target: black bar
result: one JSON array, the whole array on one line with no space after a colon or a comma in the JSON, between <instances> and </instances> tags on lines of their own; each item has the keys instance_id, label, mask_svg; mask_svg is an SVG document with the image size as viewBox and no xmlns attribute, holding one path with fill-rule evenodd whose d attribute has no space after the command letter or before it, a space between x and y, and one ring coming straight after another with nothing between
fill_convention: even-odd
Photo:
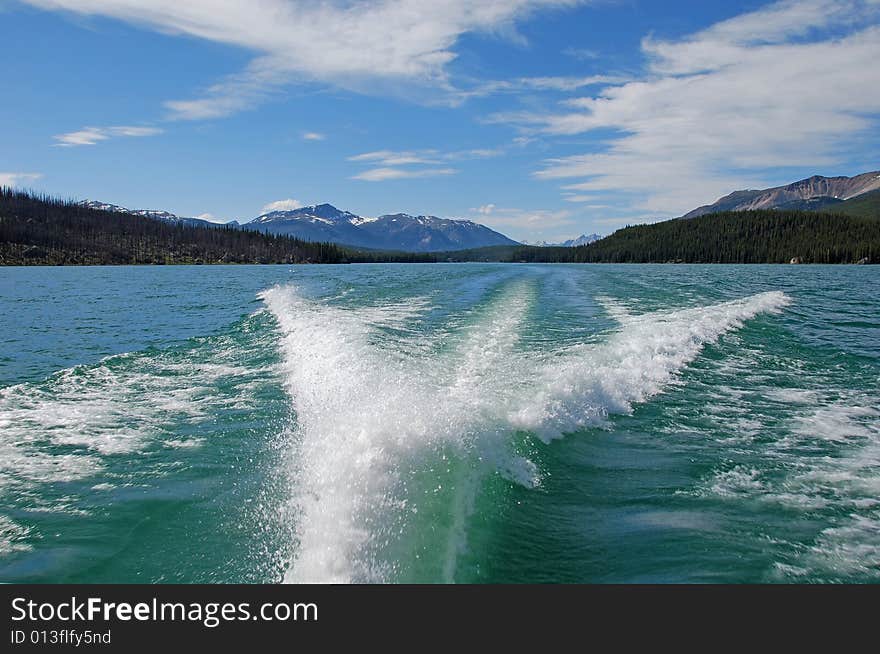
<instances>
[{"instance_id":1,"label":"black bar","mask_svg":"<svg viewBox=\"0 0 880 654\"><path fill-rule=\"evenodd\" d=\"M418 651L444 645L469 649L467 635L477 633L499 644L547 643L563 636L577 639L587 649L594 649L598 638L610 638L620 647L646 641L680 643L710 631L719 642L705 643L707 652L736 641L755 644L771 633L789 639L834 632L838 645L875 625L880 586L442 586L50 585L0 585L6 629L0 651L52 651L58 647L100 651L176 651L184 646L221 647L221 651L264 650L270 642L289 652L305 645L321 647L395 643ZM142 604L141 617L163 604L184 604L189 618L183 619L178 606L162 620L133 618L133 605ZM111 641L75 644L74 631L84 640L86 631ZM75 620L51 619L57 609L65 619L74 604L83 614ZM87 619L86 611L90 597L100 612ZM237 607L226 611L233 619L222 620L223 604ZM265 609L268 620L252 615ZM38 618L40 609L45 620L32 620L29 611ZM238 609L248 603L248 617ZM280 619L294 611L298 618ZM132 605L132 609L118 609L118 604Z\"/></svg>"}]
</instances>

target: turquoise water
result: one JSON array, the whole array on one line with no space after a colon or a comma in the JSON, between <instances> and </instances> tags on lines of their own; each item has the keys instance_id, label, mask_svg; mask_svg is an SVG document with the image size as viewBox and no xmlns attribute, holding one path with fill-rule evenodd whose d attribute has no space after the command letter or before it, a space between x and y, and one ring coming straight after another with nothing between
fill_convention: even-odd
<instances>
[{"instance_id":1,"label":"turquoise water","mask_svg":"<svg viewBox=\"0 0 880 654\"><path fill-rule=\"evenodd\" d=\"M0 268L0 581L65 582L797 582L880 580L880 310L876 268L852 266L439 265L48 268Z\"/></svg>"}]
</instances>

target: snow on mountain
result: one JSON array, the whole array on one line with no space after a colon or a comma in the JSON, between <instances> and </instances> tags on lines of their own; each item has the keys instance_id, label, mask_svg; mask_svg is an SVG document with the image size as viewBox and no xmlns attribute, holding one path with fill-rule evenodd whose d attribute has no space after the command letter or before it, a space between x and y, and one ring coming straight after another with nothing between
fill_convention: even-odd
<instances>
[{"instance_id":1,"label":"snow on mountain","mask_svg":"<svg viewBox=\"0 0 880 654\"><path fill-rule=\"evenodd\" d=\"M259 216L248 223L256 225L272 223L276 224L291 221L332 225L346 223L354 223L362 218L347 211L342 211L329 204L320 204L302 207L291 210L275 210Z\"/></svg>"},{"instance_id":2,"label":"snow on mountain","mask_svg":"<svg viewBox=\"0 0 880 654\"><path fill-rule=\"evenodd\" d=\"M371 217L360 216L325 203L288 210L276 210L265 213L244 224L228 223L240 228L293 237L314 242L330 242L362 248L419 252L455 250L498 245L511 245L517 242L483 225L467 220L444 219L433 216L414 216L402 213ZM112 212L133 214L166 222L205 226L218 226L202 219L181 217L166 211L143 209L130 209L117 205L87 200L80 203L91 208Z\"/></svg>"},{"instance_id":3,"label":"snow on mountain","mask_svg":"<svg viewBox=\"0 0 880 654\"><path fill-rule=\"evenodd\" d=\"M595 234L585 235L583 234L578 237L561 242L555 243L551 243L544 241L540 241L530 244L540 247L575 247L589 244L604 238L600 234Z\"/></svg>"},{"instance_id":4,"label":"snow on mountain","mask_svg":"<svg viewBox=\"0 0 880 654\"><path fill-rule=\"evenodd\" d=\"M125 213L144 217L174 224L184 224L196 226L217 226L217 223L212 222L196 218L182 217L167 211L147 209L130 209L117 205L89 200L85 200L78 203L81 205L93 209L117 213Z\"/></svg>"},{"instance_id":5,"label":"snow on mountain","mask_svg":"<svg viewBox=\"0 0 880 654\"><path fill-rule=\"evenodd\" d=\"M489 228L471 221L446 219L433 216L414 216L402 213L384 215L374 218L362 217L326 204L318 204L287 211L274 211L264 214L245 224L244 227L276 234L284 234L311 241L326 241L364 248L423 252L465 249L492 245L517 244L513 240Z\"/></svg>"}]
</instances>

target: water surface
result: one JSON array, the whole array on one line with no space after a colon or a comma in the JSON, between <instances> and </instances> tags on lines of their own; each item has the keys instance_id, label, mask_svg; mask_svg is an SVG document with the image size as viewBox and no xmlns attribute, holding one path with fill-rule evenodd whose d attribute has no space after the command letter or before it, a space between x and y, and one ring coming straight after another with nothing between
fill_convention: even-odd
<instances>
[{"instance_id":1,"label":"water surface","mask_svg":"<svg viewBox=\"0 0 880 654\"><path fill-rule=\"evenodd\" d=\"M854 266L726 266L437 264L431 265L0 268L0 580L48 582L274 582L278 581L535 582L745 582L877 581L880 577L880 311L875 268Z\"/></svg>"}]
</instances>

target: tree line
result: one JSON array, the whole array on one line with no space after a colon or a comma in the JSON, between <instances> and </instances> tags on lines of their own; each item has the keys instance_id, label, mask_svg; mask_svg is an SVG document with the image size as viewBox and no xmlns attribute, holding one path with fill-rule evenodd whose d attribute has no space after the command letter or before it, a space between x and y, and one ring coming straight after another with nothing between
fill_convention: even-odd
<instances>
[{"instance_id":1,"label":"tree line","mask_svg":"<svg viewBox=\"0 0 880 654\"><path fill-rule=\"evenodd\" d=\"M531 262L584 263L649 263L653 262L710 263L788 263L793 260L803 263L880 263L880 220L842 215L804 211L759 210L715 213L691 219L678 219L652 224L626 227L595 243L572 248L554 247L521 247L499 252L502 256L497 260ZM479 258L486 259L488 255L484 249Z\"/></svg>"},{"instance_id":2,"label":"tree line","mask_svg":"<svg viewBox=\"0 0 880 654\"><path fill-rule=\"evenodd\" d=\"M0 265L103 265L126 264L269 264L434 261L433 257L407 253L364 252L329 243L310 242L283 235L273 235L226 225L197 226L168 222L132 214L106 211L87 207L73 201L0 187Z\"/></svg>"},{"instance_id":3,"label":"tree line","mask_svg":"<svg viewBox=\"0 0 880 654\"><path fill-rule=\"evenodd\" d=\"M312 242L225 225L201 226L165 222L137 215L92 209L76 202L0 187L0 265L185 264L356 263L466 261L548 262L555 263L638 263L661 262L704 263L787 263L793 260L805 263L880 263L880 219L809 211L771 210L714 213L691 219L677 219L653 224L626 227L595 243L577 247L498 246L446 253L380 252Z\"/></svg>"}]
</instances>

